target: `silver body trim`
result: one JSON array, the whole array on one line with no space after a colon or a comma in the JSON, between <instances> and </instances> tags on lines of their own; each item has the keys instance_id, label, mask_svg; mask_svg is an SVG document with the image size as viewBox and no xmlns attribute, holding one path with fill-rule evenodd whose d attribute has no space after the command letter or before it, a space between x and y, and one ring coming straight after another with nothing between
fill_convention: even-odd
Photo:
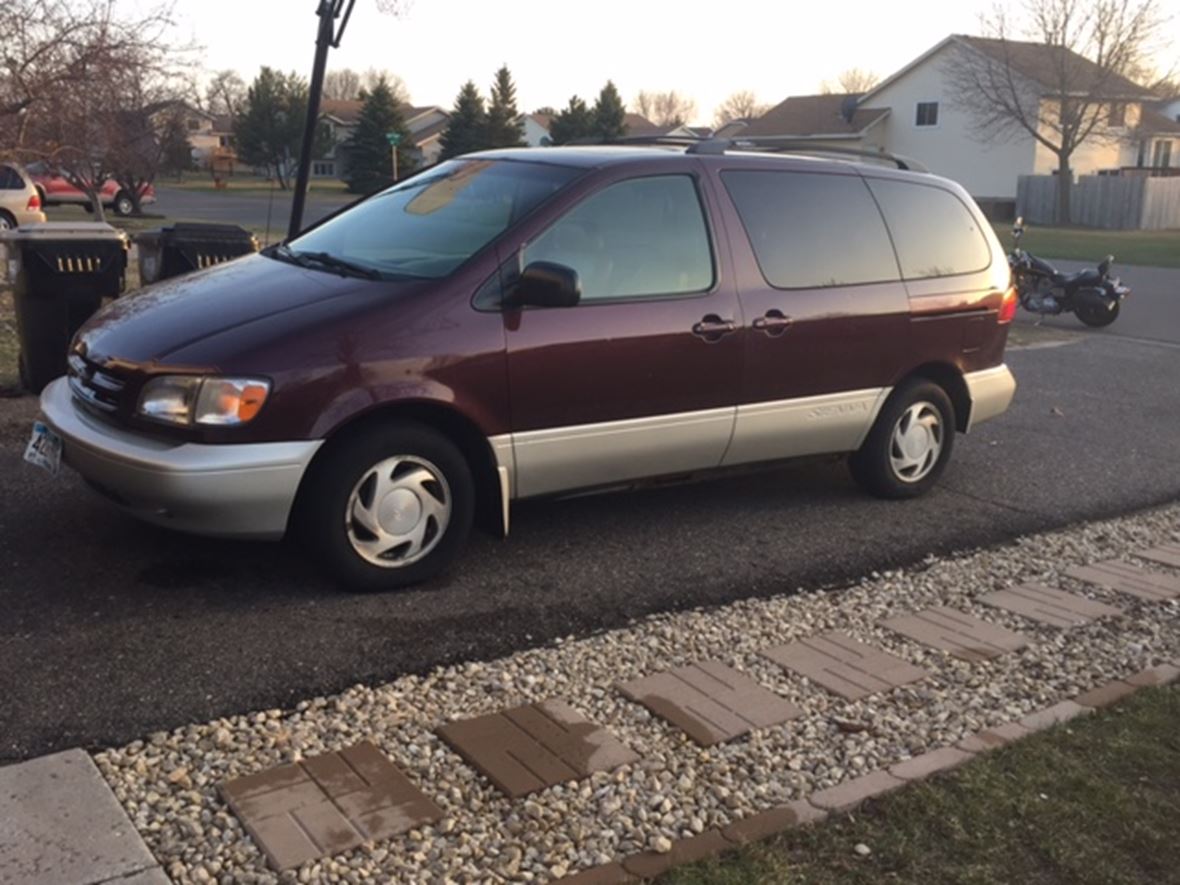
<instances>
[{"instance_id":1,"label":"silver body trim","mask_svg":"<svg viewBox=\"0 0 1180 885\"><path fill-rule=\"evenodd\" d=\"M733 440L721 464L726 466L833 452L854 451L860 447L882 405L890 392L891 388L876 388L738 406Z\"/></svg>"},{"instance_id":2,"label":"silver body trim","mask_svg":"<svg viewBox=\"0 0 1180 885\"><path fill-rule=\"evenodd\" d=\"M321 444L322 440L248 444L208 445L167 440L116 427L88 413L75 402L65 377L53 381L41 394L42 416L64 441L63 457L66 463L116 501L125 511L152 523L192 533L235 538L278 539L284 535L293 502L304 472Z\"/></svg>"},{"instance_id":3,"label":"silver body trim","mask_svg":"<svg viewBox=\"0 0 1180 885\"><path fill-rule=\"evenodd\" d=\"M971 406L966 424L967 432L977 424L995 417L1007 410L1013 400L1017 384L1014 377L1005 363L993 368L964 374L964 379L971 402Z\"/></svg>"}]
</instances>

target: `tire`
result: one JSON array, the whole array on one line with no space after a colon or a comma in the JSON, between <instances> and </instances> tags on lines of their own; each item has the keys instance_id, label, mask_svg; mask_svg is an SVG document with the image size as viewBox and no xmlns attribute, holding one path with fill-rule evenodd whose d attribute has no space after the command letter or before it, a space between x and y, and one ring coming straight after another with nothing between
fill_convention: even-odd
<instances>
[{"instance_id":1,"label":"tire","mask_svg":"<svg viewBox=\"0 0 1180 885\"><path fill-rule=\"evenodd\" d=\"M6 210L0 210L0 231L11 230L16 229L18 225L14 216Z\"/></svg>"},{"instance_id":2,"label":"tire","mask_svg":"<svg viewBox=\"0 0 1180 885\"><path fill-rule=\"evenodd\" d=\"M311 549L322 567L346 588L359 591L391 590L429 580L450 568L464 548L473 522L475 489L470 467L459 449L445 436L424 424L385 422L366 426L338 440L327 443L300 490L295 516L296 535Z\"/></svg>"},{"instance_id":3,"label":"tire","mask_svg":"<svg viewBox=\"0 0 1180 885\"><path fill-rule=\"evenodd\" d=\"M943 388L931 381L915 378L902 383L889 397L860 449L849 458L849 465L853 478L867 492L880 498L903 499L921 496L937 483L951 456L955 433L955 414L953 404ZM914 428L906 440L906 427ZM925 428L925 437L918 429Z\"/></svg>"},{"instance_id":4,"label":"tire","mask_svg":"<svg viewBox=\"0 0 1180 885\"><path fill-rule=\"evenodd\" d=\"M1100 309L1087 306L1080 306L1075 310L1075 314L1081 322L1090 327L1099 328L1112 324L1117 318L1120 312L1121 302L1115 302L1112 309Z\"/></svg>"},{"instance_id":5,"label":"tire","mask_svg":"<svg viewBox=\"0 0 1180 885\"><path fill-rule=\"evenodd\" d=\"M126 192L120 190L116 195L113 205L113 209L118 216L125 217L131 215L134 210L134 203Z\"/></svg>"}]
</instances>

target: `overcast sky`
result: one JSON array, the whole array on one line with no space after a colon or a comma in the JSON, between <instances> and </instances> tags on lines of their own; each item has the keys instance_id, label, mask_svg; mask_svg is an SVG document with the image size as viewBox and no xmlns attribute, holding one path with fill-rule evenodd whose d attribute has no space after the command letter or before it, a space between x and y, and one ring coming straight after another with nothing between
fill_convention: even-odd
<instances>
[{"instance_id":1,"label":"overcast sky","mask_svg":"<svg viewBox=\"0 0 1180 885\"><path fill-rule=\"evenodd\" d=\"M711 123L714 107L735 90L753 90L761 102L774 103L789 95L819 92L820 82L855 66L886 76L952 32L977 32L980 12L991 8L993 0L851 0L797 3L782 0L530 0L404 0L400 17L380 13L377 0L359 0L341 47L331 52L329 67L387 68L404 78L415 104L450 107L461 84L471 77L486 95L496 67L508 63L516 81L520 108L527 112L544 105L563 106L573 93L591 100L608 78L613 79L629 106L640 90L679 90L697 102L696 122ZM316 0L178 0L182 34L202 45L201 61L207 69L236 68L248 82L263 64L309 75L314 47ZM1180 0L1160 0L1171 17L1161 69L1180 62Z\"/></svg>"}]
</instances>

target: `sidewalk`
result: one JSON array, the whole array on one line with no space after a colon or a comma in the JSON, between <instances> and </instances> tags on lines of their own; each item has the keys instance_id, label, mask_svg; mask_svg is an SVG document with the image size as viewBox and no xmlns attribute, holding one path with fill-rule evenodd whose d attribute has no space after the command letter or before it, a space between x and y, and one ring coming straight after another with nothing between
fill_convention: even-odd
<instances>
[{"instance_id":1,"label":"sidewalk","mask_svg":"<svg viewBox=\"0 0 1180 885\"><path fill-rule=\"evenodd\" d=\"M486 662L471 662L299 704L186 727L94 754L104 787L81 750L0 770L0 880L57 874L37 881L95 883L149 869L157 881L279 882L279 869L302 881L543 881L580 874L582 882L627 881L853 807L864 799L961 763L1007 741L1114 702L1142 685L1166 683L1180 672L1180 504L1133 516L1022 539L1015 544L869 577L851 588L740 602L716 609L655 617L623 629ZM54 787L31 799L40 780Z\"/></svg>"}]
</instances>

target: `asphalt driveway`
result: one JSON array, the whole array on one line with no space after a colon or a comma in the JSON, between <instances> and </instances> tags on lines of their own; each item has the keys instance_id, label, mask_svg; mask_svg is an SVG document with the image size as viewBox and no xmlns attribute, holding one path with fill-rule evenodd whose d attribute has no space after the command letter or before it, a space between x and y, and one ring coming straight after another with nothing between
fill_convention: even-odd
<instances>
[{"instance_id":1,"label":"asphalt driveway","mask_svg":"<svg viewBox=\"0 0 1180 885\"><path fill-rule=\"evenodd\" d=\"M1108 516L1180 497L1180 347L1094 334L1022 329L1016 334L1038 346L1009 352L1021 386L1012 411L957 442L954 460L939 490L916 503L883 502L860 495L839 463L825 464L626 494L524 504L514 509L513 536L504 541L478 536L457 573L430 586L396 594L366 596L341 593L316 574L294 546L205 541L146 527L109 509L68 473L56 480L21 465L20 455L35 408L30 398L0 404L0 762L69 746L115 743L158 729L255 708L283 705L311 695L462 659L490 657L571 634L584 634L647 614L853 580L865 573L1086 518Z\"/></svg>"}]
</instances>

